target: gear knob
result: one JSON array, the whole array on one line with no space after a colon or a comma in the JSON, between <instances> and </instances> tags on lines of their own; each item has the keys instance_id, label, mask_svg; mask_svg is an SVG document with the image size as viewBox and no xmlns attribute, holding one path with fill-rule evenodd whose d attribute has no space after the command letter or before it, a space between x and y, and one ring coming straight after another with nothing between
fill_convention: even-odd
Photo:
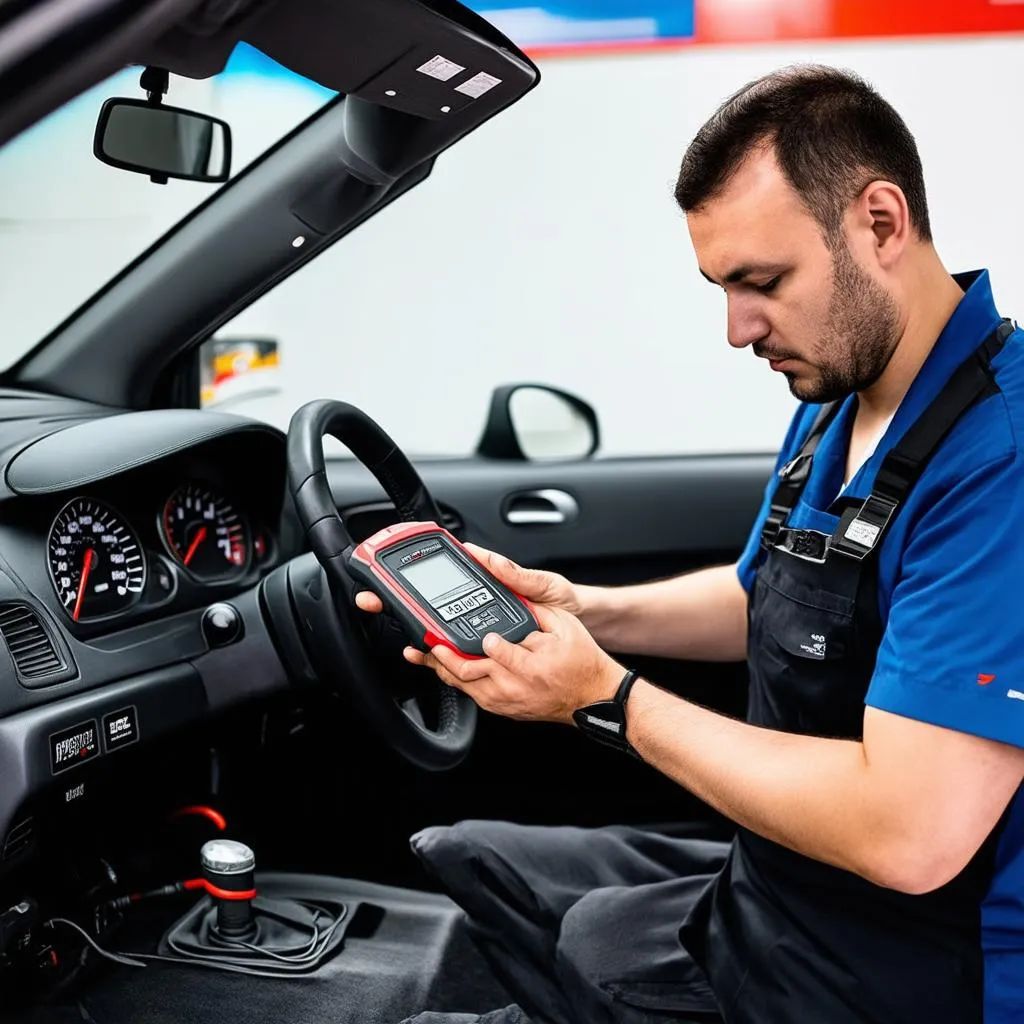
<instances>
[{"instance_id":1,"label":"gear knob","mask_svg":"<svg viewBox=\"0 0 1024 1024\"><path fill-rule=\"evenodd\" d=\"M210 887L209 892L217 907L217 929L222 936L233 939L249 939L255 934L256 928L250 901L255 894L255 856L251 848L243 843L226 839L214 839L205 843L201 850L202 873Z\"/></svg>"}]
</instances>

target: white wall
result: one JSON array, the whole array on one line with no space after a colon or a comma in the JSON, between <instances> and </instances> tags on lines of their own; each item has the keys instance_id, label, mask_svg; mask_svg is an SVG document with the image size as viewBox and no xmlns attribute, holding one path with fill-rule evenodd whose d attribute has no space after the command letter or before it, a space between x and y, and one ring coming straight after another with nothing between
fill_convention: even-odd
<instances>
[{"instance_id":1,"label":"white wall","mask_svg":"<svg viewBox=\"0 0 1024 1024\"><path fill-rule=\"evenodd\" d=\"M752 77L790 62L815 59L865 74L900 111L919 140L937 244L951 270L989 266L1002 312L1024 316L1024 257L1016 240L1024 215L1019 114L1024 98L1024 38L850 43L711 48L544 62L540 87L439 159L433 177L241 315L220 334L269 334L281 340L281 394L235 407L285 426L294 407L314 397L339 397L366 408L411 452L462 454L475 444L491 386L518 379L542 380L576 392L597 406L604 432L604 455L775 449L794 406L783 382L746 351L735 353L724 341L724 297L700 277L671 190L685 144L721 99ZM0 234L0 283L19 255ZM230 115L240 128L247 115L236 93ZM74 288L66 266L51 288ZM407 358L423 371L419 376L395 371ZM264 96L251 115L266 114Z\"/></svg>"}]
</instances>

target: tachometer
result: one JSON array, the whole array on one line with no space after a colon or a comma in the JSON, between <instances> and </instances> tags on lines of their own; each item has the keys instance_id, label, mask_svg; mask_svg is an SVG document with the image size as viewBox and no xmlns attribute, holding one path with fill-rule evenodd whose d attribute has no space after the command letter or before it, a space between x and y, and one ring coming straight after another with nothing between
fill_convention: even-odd
<instances>
[{"instance_id":1,"label":"tachometer","mask_svg":"<svg viewBox=\"0 0 1024 1024\"><path fill-rule=\"evenodd\" d=\"M123 610L133 603L145 586L146 564L135 534L119 515L101 502L87 498L75 498L64 507L54 520L48 540L49 570L60 602L74 621L106 616Z\"/></svg>"},{"instance_id":2,"label":"tachometer","mask_svg":"<svg viewBox=\"0 0 1024 1024\"><path fill-rule=\"evenodd\" d=\"M250 559L250 545L247 527L239 515L225 499L208 488L195 484L187 484L175 491L167 500L160 519L161 532L169 553L196 577L203 580L218 580L232 577L243 572Z\"/></svg>"}]
</instances>

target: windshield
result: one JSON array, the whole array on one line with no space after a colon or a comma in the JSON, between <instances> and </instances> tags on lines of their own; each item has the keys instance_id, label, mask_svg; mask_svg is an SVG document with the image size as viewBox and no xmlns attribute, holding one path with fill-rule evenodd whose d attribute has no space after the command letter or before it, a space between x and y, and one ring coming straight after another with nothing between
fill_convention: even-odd
<instances>
[{"instance_id":1,"label":"windshield","mask_svg":"<svg viewBox=\"0 0 1024 1024\"><path fill-rule=\"evenodd\" d=\"M107 166L93 155L93 135L100 106L110 96L146 98L139 84L142 67L122 71L61 108L0 150L0 306L4 311L4 329L0 336L0 366L7 366L22 356L127 264L222 185L171 179L167 184L154 184L147 176ZM164 103L204 112L226 120L232 128L232 178L335 94L285 69L251 47L241 43L222 72L211 79L196 81L172 75Z\"/></svg>"}]
</instances>

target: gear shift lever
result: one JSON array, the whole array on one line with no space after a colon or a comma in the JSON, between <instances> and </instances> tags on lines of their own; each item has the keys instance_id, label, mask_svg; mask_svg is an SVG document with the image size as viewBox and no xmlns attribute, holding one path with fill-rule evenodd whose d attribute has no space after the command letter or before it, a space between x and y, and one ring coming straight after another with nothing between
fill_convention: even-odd
<instances>
[{"instance_id":1,"label":"gear shift lever","mask_svg":"<svg viewBox=\"0 0 1024 1024\"><path fill-rule=\"evenodd\" d=\"M310 973L340 949L350 917L348 905L331 895L323 897L316 894L315 879L289 875L261 876L261 895L257 895L254 851L244 843L218 837L203 844L200 853L202 878L184 883L185 888L206 890L200 901L163 935L157 954L181 962L196 962L233 971L271 977Z\"/></svg>"},{"instance_id":2,"label":"gear shift lever","mask_svg":"<svg viewBox=\"0 0 1024 1024\"><path fill-rule=\"evenodd\" d=\"M256 896L255 879L255 856L251 848L240 842L224 839L213 839L203 845L200 855L203 876L207 883L207 890L217 909L217 931L225 938L250 941L255 938L257 930L251 900Z\"/></svg>"}]
</instances>

